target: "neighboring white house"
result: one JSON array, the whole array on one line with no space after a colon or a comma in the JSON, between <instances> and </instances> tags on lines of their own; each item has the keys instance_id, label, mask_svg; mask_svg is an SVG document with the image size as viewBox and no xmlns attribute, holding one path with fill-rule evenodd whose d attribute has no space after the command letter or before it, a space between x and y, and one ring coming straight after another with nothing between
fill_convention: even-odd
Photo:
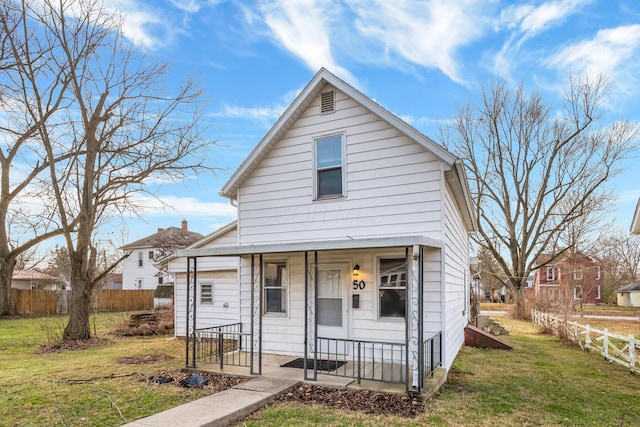
<instances>
[{"instance_id":1,"label":"neighboring white house","mask_svg":"<svg viewBox=\"0 0 640 427\"><path fill-rule=\"evenodd\" d=\"M59 278L34 270L27 270L15 269L12 276L11 283L11 288L26 290L57 290L64 289L64 285Z\"/></svg>"},{"instance_id":2,"label":"neighboring white house","mask_svg":"<svg viewBox=\"0 0 640 427\"><path fill-rule=\"evenodd\" d=\"M216 359L203 348L208 339L224 336L241 344L238 350L250 353L250 372L261 373L262 355L284 355L303 358L308 368L317 360L318 372L305 370L305 378L315 379L319 373L405 383L408 391L420 391L423 381L438 366L448 370L464 341L464 329L469 319L469 233L476 227L463 163L454 155L325 69L320 70L273 126L220 191L238 208L238 220L179 253L169 261L169 270L176 275L176 334L187 335L187 365ZM330 364L333 360L347 363L341 368ZM236 321L242 329L231 329Z\"/></svg>"},{"instance_id":3,"label":"neighboring white house","mask_svg":"<svg viewBox=\"0 0 640 427\"><path fill-rule=\"evenodd\" d=\"M171 275L161 272L156 265L156 256L162 247L174 245L179 248L183 248L189 246L203 237L200 233L189 231L187 220L182 220L181 228L175 227L161 228L155 233L123 246L121 249L125 252L130 252L129 256L122 261L122 290L154 290L160 284L173 281Z\"/></svg>"}]
</instances>

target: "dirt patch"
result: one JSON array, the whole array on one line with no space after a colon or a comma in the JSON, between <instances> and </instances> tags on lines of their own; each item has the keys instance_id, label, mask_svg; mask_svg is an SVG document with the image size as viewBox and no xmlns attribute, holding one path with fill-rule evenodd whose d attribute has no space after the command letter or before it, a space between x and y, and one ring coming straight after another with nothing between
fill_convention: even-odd
<instances>
[{"instance_id":1,"label":"dirt patch","mask_svg":"<svg viewBox=\"0 0 640 427\"><path fill-rule=\"evenodd\" d=\"M153 354L151 355L122 357L116 360L117 363L124 364L134 364L132 365L140 364L144 364L155 363L159 362L173 359L174 357L169 355L163 354Z\"/></svg>"},{"instance_id":2,"label":"dirt patch","mask_svg":"<svg viewBox=\"0 0 640 427\"><path fill-rule=\"evenodd\" d=\"M392 414L407 417L414 417L424 412L424 403L421 398L364 390L340 389L307 384L303 384L294 387L279 397L278 401L288 401L304 403L312 403L330 406L334 408L351 410L374 415Z\"/></svg>"},{"instance_id":3,"label":"dirt patch","mask_svg":"<svg viewBox=\"0 0 640 427\"><path fill-rule=\"evenodd\" d=\"M94 337L86 340L73 340L42 344L36 351L36 354L42 354L57 353L66 351L83 350L104 346L111 344L113 342L105 338L98 338Z\"/></svg>"}]
</instances>

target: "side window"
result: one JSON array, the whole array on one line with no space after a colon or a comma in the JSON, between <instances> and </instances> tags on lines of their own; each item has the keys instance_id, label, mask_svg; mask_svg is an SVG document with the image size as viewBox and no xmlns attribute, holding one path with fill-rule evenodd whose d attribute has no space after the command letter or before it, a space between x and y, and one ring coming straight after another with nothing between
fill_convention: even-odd
<instances>
[{"instance_id":1,"label":"side window","mask_svg":"<svg viewBox=\"0 0 640 427\"><path fill-rule=\"evenodd\" d=\"M552 266L547 266L546 268L547 276L547 280L549 281L553 281L555 278L554 271L554 267Z\"/></svg>"},{"instance_id":2,"label":"side window","mask_svg":"<svg viewBox=\"0 0 640 427\"><path fill-rule=\"evenodd\" d=\"M405 259L399 258L387 259L381 258L379 261L379 282L378 286L379 304L379 317L405 317L406 291L407 275L406 277L407 267Z\"/></svg>"},{"instance_id":3,"label":"side window","mask_svg":"<svg viewBox=\"0 0 640 427\"><path fill-rule=\"evenodd\" d=\"M137 289L141 289L143 288L144 280L142 277L137 277L135 281L135 288Z\"/></svg>"},{"instance_id":4,"label":"side window","mask_svg":"<svg viewBox=\"0 0 640 427\"><path fill-rule=\"evenodd\" d=\"M342 135L328 137L315 140L315 147L316 195L316 199L341 197L343 194Z\"/></svg>"},{"instance_id":5,"label":"side window","mask_svg":"<svg viewBox=\"0 0 640 427\"><path fill-rule=\"evenodd\" d=\"M138 252L138 267L143 267L143 252Z\"/></svg>"},{"instance_id":6,"label":"side window","mask_svg":"<svg viewBox=\"0 0 640 427\"><path fill-rule=\"evenodd\" d=\"M212 304L213 302L213 282L201 282L200 285L200 303L203 304Z\"/></svg>"},{"instance_id":7,"label":"side window","mask_svg":"<svg viewBox=\"0 0 640 427\"><path fill-rule=\"evenodd\" d=\"M286 314L287 310L287 297L288 275L286 262L266 262L264 266L264 314L271 313Z\"/></svg>"},{"instance_id":8,"label":"side window","mask_svg":"<svg viewBox=\"0 0 640 427\"><path fill-rule=\"evenodd\" d=\"M154 258L154 251L149 251L148 254L148 258L149 260L153 260Z\"/></svg>"}]
</instances>

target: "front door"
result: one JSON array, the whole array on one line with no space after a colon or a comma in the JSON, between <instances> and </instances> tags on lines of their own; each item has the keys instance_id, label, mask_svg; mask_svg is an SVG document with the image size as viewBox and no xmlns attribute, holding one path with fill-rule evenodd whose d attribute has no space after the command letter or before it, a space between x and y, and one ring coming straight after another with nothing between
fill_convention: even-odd
<instances>
[{"instance_id":1,"label":"front door","mask_svg":"<svg viewBox=\"0 0 640 427\"><path fill-rule=\"evenodd\" d=\"M342 354L347 354L348 343L341 341L336 341L332 339L347 339L349 335L349 320L348 316L349 310L348 299L348 264L319 264L318 269L317 317L318 331L318 336L329 339L320 343L319 351Z\"/></svg>"}]
</instances>

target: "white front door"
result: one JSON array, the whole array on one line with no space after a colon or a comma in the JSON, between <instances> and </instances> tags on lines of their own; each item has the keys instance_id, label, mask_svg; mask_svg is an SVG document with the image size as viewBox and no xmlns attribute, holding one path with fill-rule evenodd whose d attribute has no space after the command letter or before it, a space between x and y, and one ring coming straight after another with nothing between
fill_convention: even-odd
<instances>
[{"instance_id":1,"label":"white front door","mask_svg":"<svg viewBox=\"0 0 640 427\"><path fill-rule=\"evenodd\" d=\"M349 292L348 283L348 264L319 264L318 269L317 315L318 333L319 337L344 339L349 338L349 311L348 296Z\"/></svg>"}]
</instances>

